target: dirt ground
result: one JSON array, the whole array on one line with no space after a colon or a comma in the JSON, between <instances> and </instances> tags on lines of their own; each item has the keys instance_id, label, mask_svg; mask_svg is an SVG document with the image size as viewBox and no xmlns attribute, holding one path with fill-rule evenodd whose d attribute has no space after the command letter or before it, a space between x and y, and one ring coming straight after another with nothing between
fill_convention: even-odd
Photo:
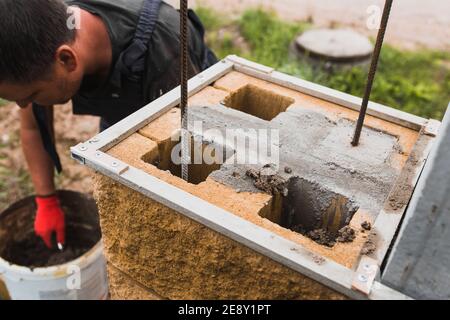
<instances>
[{"instance_id":1,"label":"dirt ground","mask_svg":"<svg viewBox=\"0 0 450 320\"><path fill-rule=\"evenodd\" d=\"M367 27L366 22L370 14L366 12L371 5L377 5L382 8L385 0L229 0L225 1L209 0L190 0L190 6L200 5L210 7L220 12L235 16L248 8L260 6L275 10L279 16L291 21L311 19L316 26L344 26L354 28L367 35L376 36L376 31L370 31ZM405 49L429 48L443 50L450 50L450 0L396 0L393 5L389 28L386 35L386 41L392 45ZM179 0L167 0L175 6Z\"/></svg>"}]
</instances>

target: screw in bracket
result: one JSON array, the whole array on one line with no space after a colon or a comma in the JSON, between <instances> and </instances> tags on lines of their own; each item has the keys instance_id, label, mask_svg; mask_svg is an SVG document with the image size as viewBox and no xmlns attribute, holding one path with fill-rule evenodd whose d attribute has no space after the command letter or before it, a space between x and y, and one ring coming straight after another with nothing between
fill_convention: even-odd
<instances>
[{"instance_id":1,"label":"screw in bracket","mask_svg":"<svg viewBox=\"0 0 450 320\"><path fill-rule=\"evenodd\" d=\"M360 282L364 282L364 283L368 281L368 277L366 275L360 274L359 276L358 274L358 279Z\"/></svg>"}]
</instances>

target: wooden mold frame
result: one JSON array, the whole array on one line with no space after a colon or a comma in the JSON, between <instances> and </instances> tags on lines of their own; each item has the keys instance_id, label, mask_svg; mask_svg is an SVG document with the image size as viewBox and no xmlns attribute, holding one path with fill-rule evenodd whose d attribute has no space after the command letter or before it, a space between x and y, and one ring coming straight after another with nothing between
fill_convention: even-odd
<instances>
[{"instance_id":1,"label":"wooden mold frame","mask_svg":"<svg viewBox=\"0 0 450 320\"><path fill-rule=\"evenodd\" d=\"M398 214L391 214L382 210L377 217L374 226L378 231L378 237L381 241L375 254L375 259L363 256L356 271L345 267L329 259L324 258L325 263L318 265L313 259L310 251L299 245L190 194L143 171L133 167L105 153L106 151L162 115L180 103L180 88L177 87L88 141L79 144L71 148L72 157L79 162L152 199L258 252L304 275L353 299L408 299L410 298L380 283L380 268L386 256L407 206ZM194 95L217 80L234 70L253 77L283 86L308 95L354 110L359 111L362 99L278 72L270 68L233 55L227 57L208 69L189 80L189 96ZM367 114L422 133L419 139L426 136L425 147L420 153L419 165L414 168L413 179L409 179L412 189L416 185L433 141L437 134L440 122L419 117L385 106L370 102ZM399 179L398 183L405 183Z\"/></svg>"}]
</instances>

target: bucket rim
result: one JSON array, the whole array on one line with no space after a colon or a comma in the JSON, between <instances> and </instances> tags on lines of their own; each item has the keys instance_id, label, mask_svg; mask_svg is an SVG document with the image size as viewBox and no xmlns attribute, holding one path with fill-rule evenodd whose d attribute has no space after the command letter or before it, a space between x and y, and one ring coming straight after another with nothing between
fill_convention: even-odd
<instances>
[{"instance_id":1,"label":"bucket rim","mask_svg":"<svg viewBox=\"0 0 450 320\"><path fill-rule=\"evenodd\" d=\"M18 276L31 277L38 277L42 279L46 277L54 279L63 278L71 275L71 273L68 274L69 267L75 265L82 269L90 265L103 255L103 242L101 238L91 249L78 258L59 265L44 267L39 267L32 269L29 267L11 263L0 257L0 276L8 277L8 273L14 273Z\"/></svg>"},{"instance_id":2,"label":"bucket rim","mask_svg":"<svg viewBox=\"0 0 450 320\"><path fill-rule=\"evenodd\" d=\"M69 267L75 265L82 269L90 265L101 256L103 255L103 243L102 238L89 250L79 257L66 263L52 266L32 268L12 263L6 260L0 256L0 276L7 276L8 273L14 273L18 276L31 277L38 277L41 279L46 277L54 279L63 278L68 276L67 271ZM28 203L34 203L35 195L31 195L17 201L1 212L0 213L0 217L2 217L22 206ZM90 196L84 193L72 190L58 189L57 193L62 196L75 196L92 198Z\"/></svg>"}]
</instances>

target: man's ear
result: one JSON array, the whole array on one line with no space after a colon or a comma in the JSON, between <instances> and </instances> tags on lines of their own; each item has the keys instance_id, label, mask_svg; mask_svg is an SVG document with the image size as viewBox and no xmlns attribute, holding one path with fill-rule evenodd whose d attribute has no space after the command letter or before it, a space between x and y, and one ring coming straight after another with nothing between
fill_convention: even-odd
<instances>
[{"instance_id":1,"label":"man's ear","mask_svg":"<svg viewBox=\"0 0 450 320\"><path fill-rule=\"evenodd\" d=\"M62 67L68 72L71 72L77 69L79 63L77 54L75 52L71 47L66 45L62 45L57 49L56 56L56 63Z\"/></svg>"}]
</instances>

